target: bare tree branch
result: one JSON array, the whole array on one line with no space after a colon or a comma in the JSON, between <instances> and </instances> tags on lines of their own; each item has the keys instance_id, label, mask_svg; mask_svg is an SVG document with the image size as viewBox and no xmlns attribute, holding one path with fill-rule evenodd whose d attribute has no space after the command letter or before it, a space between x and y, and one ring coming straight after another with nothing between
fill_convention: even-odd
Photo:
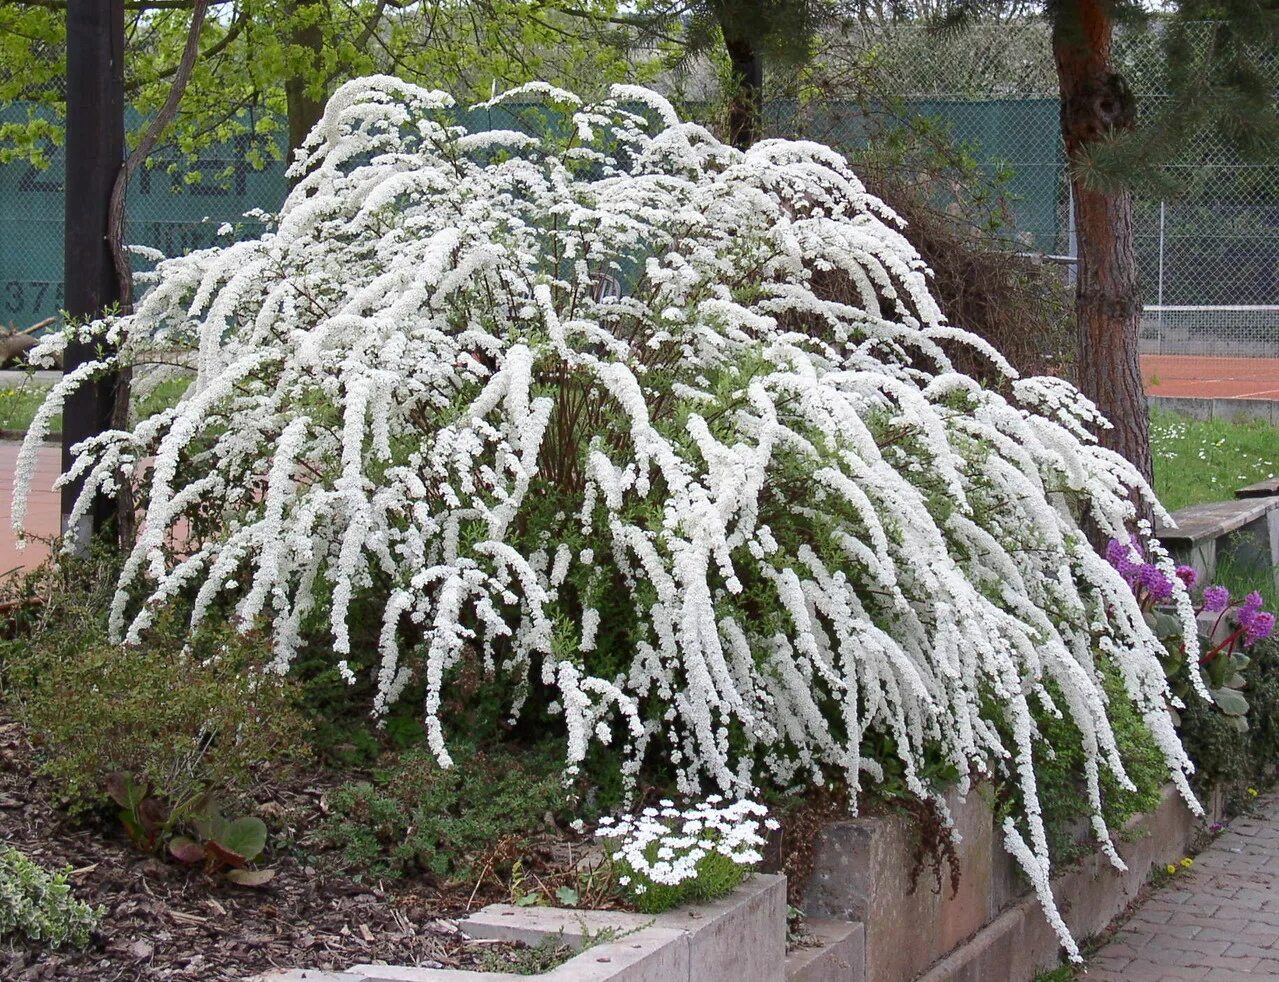
<instances>
[{"instance_id":1,"label":"bare tree branch","mask_svg":"<svg viewBox=\"0 0 1279 982\"><path fill-rule=\"evenodd\" d=\"M191 21L185 47L164 104L147 128L135 149L130 153L119 171L112 191L108 219L108 243L112 253L119 283L122 310L128 311L132 304L132 277L130 264L123 248L124 209L127 186L131 176L144 161L165 128L175 115L199 54L199 39L210 0L193 0Z\"/></svg>"}]
</instances>

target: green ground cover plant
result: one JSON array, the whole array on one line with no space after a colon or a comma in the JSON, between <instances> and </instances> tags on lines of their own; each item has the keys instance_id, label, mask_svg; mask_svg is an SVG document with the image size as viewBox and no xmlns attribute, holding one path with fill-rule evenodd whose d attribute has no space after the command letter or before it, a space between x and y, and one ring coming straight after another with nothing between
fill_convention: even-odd
<instances>
[{"instance_id":1,"label":"green ground cover plant","mask_svg":"<svg viewBox=\"0 0 1279 982\"><path fill-rule=\"evenodd\" d=\"M39 773L54 782L73 813L116 806L127 830L142 846L153 848L207 805L209 794L228 803L251 796L255 785L268 776L277 781L308 757L307 722L298 710L296 685L262 670L262 646L256 638L235 632L223 623L189 636L164 618L147 644L121 647L107 641L101 571L88 562L80 568L90 585L45 590L47 601L35 609L23 631L0 645L7 708L24 724L37 750Z\"/></svg>"},{"instance_id":2,"label":"green ground cover plant","mask_svg":"<svg viewBox=\"0 0 1279 982\"><path fill-rule=\"evenodd\" d=\"M483 751L460 745L454 767L446 770L421 747L391 757L373 771L371 780L347 782L328 796L329 818L317 837L323 844L340 849L350 871L375 877L421 874L440 882L474 879L483 856L501 845L507 867L520 855L520 848L533 834L555 828L555 818L566 816L571 798L562 781L553 747Z\"/></svg>"},{"instance_id":3,"label":"green ground cover plant","mask_svg":"<svg viewBox=\"0 0 1279 982\"><path fill-rule=\"evenodd\" d=\"M73 895L69 880L70 868L53 873L46 871L16 849L10 848L0 853L0 937L20 937L56 948L66 945L82 948L88 944L91 932L104 912L77 900Z\"/></svg>"}]
</instances>

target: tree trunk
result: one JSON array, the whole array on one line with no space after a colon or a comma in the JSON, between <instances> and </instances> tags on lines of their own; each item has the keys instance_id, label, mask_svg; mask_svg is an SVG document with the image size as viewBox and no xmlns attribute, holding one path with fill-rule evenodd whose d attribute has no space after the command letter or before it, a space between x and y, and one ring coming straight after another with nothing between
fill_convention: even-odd
<instances>
[{"instance_id":1,"label":"tree trunk","mask_svg":"<svg viewBox=\"0 0 1279 982\"><path fill-rule=\"evenodd\" d=\"M1100 435L1103 443L1132 462L1149 482L1152 476L1148 413L1139 363L1139 338L1142 304L1132 233L1132 196L1125 190L1111 192L1089 188L1083 179L1089 149L1114 132L1129 130L1135 125L1135 103L1127 84L1111 67L1112 19L1104 0L1079 0L1062 5L1054 18L1052 39L1061 96L1061 128L1069 165L1078 248L1076 311L1078 380L1081 389L1114 425Z\"/></svg>"},{"instance_id":2,"label":"tree trunk","mask_svg":"<svg viewBox=\"0 0 1279 982\"><path fill-rule=\"evenodd\" d=\"M285 88L289 135L290 162L293 152L301 146L307 136L323 115L325 101L312 95L314 83L323 76L323 32L318 19L323 0L295 0L292 12L295 19L291 27L291 44L301 51L293 53L302 60L285 81Z\"/></svg>"},{"instance_id":3,"label":"tree trunk","mask_svg":"<svg viewBox=\"0 0 1279 982\"><path fill-rule=\"evenodd\" d=\"M732 90L729 107L729 142L738 149L747 149L762 136L763 59L756 45L750 40L735 35L726 15L721 15L721 29L732 69Z\"/></svg>"}]
</instances>

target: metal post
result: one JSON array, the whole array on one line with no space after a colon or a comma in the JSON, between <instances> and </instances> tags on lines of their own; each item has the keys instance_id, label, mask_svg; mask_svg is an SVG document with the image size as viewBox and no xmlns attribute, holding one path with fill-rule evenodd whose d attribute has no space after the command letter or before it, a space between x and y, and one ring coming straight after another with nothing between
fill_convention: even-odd
<instances>
[{"instance_id":1,"label":"metal post","mask_svg":"<svg viewBox=\"0 0 1279 982\"><path fill-rule=\"evenodd\" d=\"M64 270L66 310L76 322L94 318L119 300L119 288L107 239L109 202L113 184L124 159L124 0L67 0L67 66ZM70 447L111 427L117 380L113 375L82 386L66 400L63 415L62 465L65 472L73 460ZM89 531L98 532L114 517L115 501L99 495L83 528L67 529L70 515L84 482L76 481L61 490L62 532L75 535L82 547L87 546ZM99 344L76 341L68 345L64 354L64 373L101 356Z\"/></svg>"},{"instance_id":2,"label":"metal post","mask_svg":"<svg viewBox=\"0 0 1279 982\"><path fill-rule=\"evenodd\" d=\"M1157 326L1158 347L1159 353L1163 353L1164 260L1165 254L1165 202L1161 199L1160 205L1158 261L1157 300L1158 307Z\"/></svg>"},{"instance_id":3,"label":"metal post","mask_svg":"<svg viewBox=\"0 0 1279 982\"><path fill-rule=\"evenodd\" d=\"M1068 281L1072 287L1076 284L1078 273L1078 244L1074 205L1073 188L1073 183L1067 168L1066 179L1068 194L1068 233L1067 254L1073 261L1069 266Z\"/></svg>"}]
</instances>

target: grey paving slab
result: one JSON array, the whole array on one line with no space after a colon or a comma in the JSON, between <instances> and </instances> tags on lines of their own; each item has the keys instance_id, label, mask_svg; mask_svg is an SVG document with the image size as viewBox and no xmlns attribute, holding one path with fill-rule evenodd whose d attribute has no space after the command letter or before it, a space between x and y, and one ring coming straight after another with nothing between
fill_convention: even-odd
<instances>
[{"instance_id":1,"label":"grey paving slab","mask_svg":"<svg viewBox=\"0 0 1279 982\"><path fill-rule=\"evenodd\" d=\"M1260 798L1253 814L1236 819L1195 861L1191 868L1176 875L1128 919L1111 941L1088 960L1087 982L1159 980L1198 982L1232 979L1279 979L1279 793Z\"/></svg>"}]
</instances>

